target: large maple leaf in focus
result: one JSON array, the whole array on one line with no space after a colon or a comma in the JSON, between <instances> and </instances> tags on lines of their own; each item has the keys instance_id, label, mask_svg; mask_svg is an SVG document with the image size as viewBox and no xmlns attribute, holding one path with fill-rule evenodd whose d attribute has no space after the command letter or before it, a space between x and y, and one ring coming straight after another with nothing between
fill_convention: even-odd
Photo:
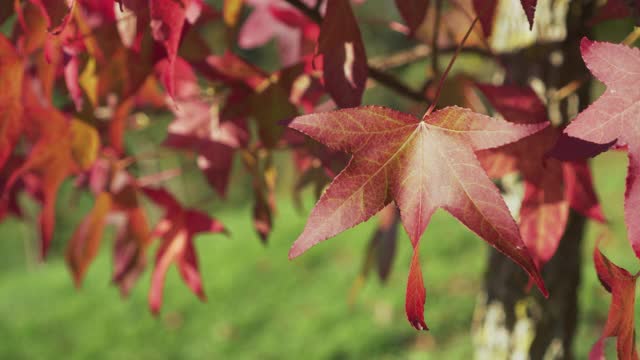
<instances>
[{"instance_id":1,"label":"large maple leaf in focus","mask_svg":"<svg viewBox=\"0 0 640 360\"><path fill-rule=\"evenodd\" d=\"M523 179L525 191L519 213L519 226L524 242L531 251L535 261L541 266L553 256L565 230L569 215L569 208L598 221L605 221L593 187L591 174L586 161L564 162L548 157L547 153L552 149L561 133L561 129L550 126L543 130L521 141L495 149L486 150L478 154L479 159L491 178L501 178L510 173L518 171ZM532 89L505 85L501 86L477 85L490 104L510 122L524 124L549 123L545 106Z\"/></svg>"},{"instance_id":2,"label":"large maple leaf in focus","mask_svg":"<svg viewBox=\"0 0 640 360\"><path fill-rule=\"evenodd\" d=\"M622 45L602 42L595 42L583 37L581 44L582 56L587 66L594 76L604 83L608 87L603 95L581 113L569 124L564 133L570 137L565 140L573 138L603 146L610 145L616 142L620 146L627 148L629 159L624 206L625 220L628 231L628 236L637 257L640 257L640 221L637 217L640 213L640 85L640 50ZM564 147L560 142L557 147Z\"/></svg>"},{"instance_id":3,"label":"large maple leaf in focus","mask_svg":"<svg viewBox=\"0 0 640 360\"><path fill-rule=\"evenodd\" d=\"M381 107L369 106L296 117L289 126L332 148L351 153L353 157L348 165L332 182L313 209L303 232L293 245L289 254L290 258L297 257L312 246L368 219L393 200L399 208L402 222L411 240L414 251L407 289L406 308L408 319L416 329L426 329L424 310L425 291L418 257L419 240L435 210L442 207L493 246L510 257L527 271L543 293L547 294L543 281L498 190L489 179L475 156L474 151L492 148L516 141L541 129L546 125L519 125L481 115L466 109L455 107L444 108L420 120L411 115Z\"/></svg>"},{"instance_id":4,"label":"large maple leaf in focus","mask_svg":"<svg viewBox=\"0 0 640 360\"><path fill-rule=\"evenodd\" d=\"M635 345L634 311L635 303L636 283L637 279L640 274L632 275L626 270L617 266L604 256L597 247L594 250L593 257L596 270L599 279L604 288L613 295L606 324L602 335L598 341L594 344L589 356L589 360L599 360L604 359L604 341L609 337L617 337L617 350L619 359L638 359L637 349Z\"/></svg>"}]
</instances>

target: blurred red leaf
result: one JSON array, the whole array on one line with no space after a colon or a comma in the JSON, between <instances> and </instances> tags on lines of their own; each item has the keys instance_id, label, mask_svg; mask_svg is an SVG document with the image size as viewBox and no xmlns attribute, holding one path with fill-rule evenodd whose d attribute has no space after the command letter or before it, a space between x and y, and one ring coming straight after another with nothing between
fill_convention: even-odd
<instances>
[{"instance_id":1,"label":"blurred red leaf","mask_svg":"<svg viewBox=\"0 0 640 360\"><path fill-rule=\"evenodd\" d=\"M497 0L473 0L473 6L476 13L479 17L480 22L484 33L486 37L490 37L492 33L497 5Z\"/></svg>"},{"instance_id":2,"label":"blurred red leaf","mask_svg":"<svg viewBox=\"0 0 640 360\"><path fill-rule=\"evenodd\" d=\"M321 26L318 44L318 54L322 56L323 66L323 79L328 92L339 107L352 107L360 105L368 74L367 59L359 27L348 0L328 0L326 13Z\"/></svg>"},{"instance_id":3,"label":"blurred red leaf","mask_svg":"<svg viewBox=\"0 0 640 360\"><path fill-rule=\"evenodd\" d=\"M566 227L569 214L569 207L598 221L604 220L593 186L588 166L585 160L575 163L561 162L546 155L553 148L560 133L560 129L550 126L545 129L517 143L480 152L478 158L491 177L499 178L511 172L520 171L525 185L525 192L520 211L519 225L524 242L531 251L535 261L541 266L553 256ZM524 124L549 123L545 106L532 89L505 85L501 86L477 85L492 106L510 122Z\"/></svg>"},{"instance_id":4,"label":"blurred red leaf","mask_svg":"<svg viewBox=\"0 0 640 360\"><path fill-rule=\"evenodd\" d=\"M170 193L163 189L143 188L145 195L165 210L165 214L155 228L153 234L162 238L162 242L156 254L156 262L152 277L152 283L149 295L149 302L151 310L154 314L158 313L162 304L162 290L166 273L171 263L176 263L181 276L189 288L202 300L206 300L198 268L198 264L193 243L193 236L201 232L226 233L225 228L221 223L202 212L183 208L173 197Z\"/></svg>"},{"instance_id":5,"label":"blurred red leaf","mask_svg":"<svg viewBox=\"0 0 640 360\"><path fill-rule=\"evenodd\" d=\"M429 6L429 0L395 0L396 5L402 17L405 21L411 32L414 33L422 23L425 18L426 13Z\"/></svg>"},{"instance_id":6,"label":"blurred red leaf","mask_svg":"<svg viewBox=\"0 0 640 360\"><path fill-rule=\"evenodd\" d=\"M24 75L23 62L12 45L6 37L0 34L0 89L2 89L2 94L0 97L0 170L8 159L22 131L23 123L22 87Z\"/></svg>"},{"instance_id":7,"label":"blurred red leaf","mask_svg":"<svg viewBox=\"0 0 640 360\"><path fill-rule=\"evenodd\" d=\"M636 283L639 274L633 275L609 261L600 251L596 245L593 254L593 258L597 274L602 284L612 295L611 304L606 324L601 337L594 345L589 356L589 360L599 360L604 359L604 341L609 337L617 337L617 350L619 359L638 359L638 355L635 343L634 312L635 303Z\"/></svg>"},{"instance_id":8,"label":"blurred red leaf","mask_svg":"<svg viewBox=\"0 0 640 360\"><path fill-rule=\"evenodd\" d=\"M199 17L202 6L202 0L150 0L150 6L151 26L153 37L156 41L161 42L165 48L167 54L168 66L163 74L162 80L169 95L173 97L175 90L175 81L174 76L176 59L178 55L178 50L183 29L186 19L192 24Z\"/></svg>"},{"instance_id":9,"label":"blurred red leaf","mask_svg":"<svg viewBox=\"0 0 640 360\"><path fill-rule=\"evenodd\" d=\"M111 198L110 194L103 192L96 196L95 203L92 209L87 215L79 226L75 231L68 245L66 253L66 261L72 272L76 286L80 287L83 278L89 265L97 255L102 237L104 228L106 224L107 216L111 209Z\"/></svg>"}]
</instances>

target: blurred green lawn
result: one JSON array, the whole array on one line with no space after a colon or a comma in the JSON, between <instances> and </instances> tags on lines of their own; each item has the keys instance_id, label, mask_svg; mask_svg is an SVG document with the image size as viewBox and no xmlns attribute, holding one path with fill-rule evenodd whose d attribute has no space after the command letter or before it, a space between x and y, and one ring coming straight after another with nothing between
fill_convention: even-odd
<instances>
[{"instance_id":1,"label":"blurred green lawn","mask_svg":"<svg viewBox=\"0 0 640 360\"><path fill-rule=\"evenodd\" d=\"M160 358L271 359L456 359L473 356L469 329L477 291L481 285L487 245L444 212L437 213L423 238L422 254L427 290L426 318L431 332L415 332L404 317L404 290L410 257L410 243L403 232L393 271L386 286L372 276L354 297L349 295L360 268L362 255L373 229L372 220L318 246L294 261L287 261L287 251L304 225L306 215L295 211L289 199L282 199L270 243L264 248L250 227L250 207L233 208L214 213L231 229L232 236L204 235L196 239L208 302L200 303L181 282L173 267L167 279L162 313L155 319L147 310L146 295L149 285L149 271L140 281L129 299L122 300L117 290L109 284L111 270L110 241L104 241L101 254L89 270L84 287L79 291L75 290L65 264L59 256L41 264L25 266L23 240L26 226L13 220L0 224L0 294L0 359L156 359ZM609 153L596 158L596 183L615 237L601 246L612 259L635 271L638 266L626 239L621 213L626 158L624 153ZM579 358L584 358L591 345L598 337L608 309L609 297L597 282L590 257L595 237L603 228L590 223L589 240L585 249L584 280L581 290L581 321L576 346Z\"/></svg>"}]
</instances>

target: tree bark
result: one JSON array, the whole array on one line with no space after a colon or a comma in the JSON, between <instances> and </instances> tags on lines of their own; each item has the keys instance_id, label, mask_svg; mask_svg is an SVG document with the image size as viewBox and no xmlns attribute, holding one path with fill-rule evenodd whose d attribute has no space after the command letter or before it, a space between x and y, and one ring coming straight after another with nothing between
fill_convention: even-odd
<instances>
[{"instance_id":1,"label":"tree bark","mask_svg":"<svg viewBox=\"0 0 640 360\"><path fill-rule=\"evenodd\" d=\"M483 292L479 297L474 318L473 332L476 359L573 359L572 344L577 325L578 305L577 293L580 282L581 259L585 220L583 216L571 212L565 233L554 256L543 268L543 276L550 294L547 300L538 291L530 286L526 274L508 258L492 249L490 253ZM581 37L589 35L585 24L591 13L592 1L583 0L570 2L566 20L566 36L563 41L545 44L537 44L512 54L503 56L506 72L505 83L525 85L533 83L543 87L547 95L573 81L585 82L589 77L589 72L583 64L579 50ZM589 86L586 82L574 93L558 101L548 95L549 116L554 124L566 123L589 104Z\"/></svg>"}]
</instances>

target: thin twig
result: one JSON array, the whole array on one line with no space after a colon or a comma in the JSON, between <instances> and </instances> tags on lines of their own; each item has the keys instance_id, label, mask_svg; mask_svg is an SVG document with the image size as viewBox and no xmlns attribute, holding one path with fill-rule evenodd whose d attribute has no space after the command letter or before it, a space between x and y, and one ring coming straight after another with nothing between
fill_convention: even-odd
<instances>
[{"instance_id":1,"label":"thin twig","mask_svg":"<svg viewBox=\"0 0 640 360\"><path fill-rule=\"evenodd\" d=\"M486 50L484 50L485 56L494 60L497 64L503 68L506 67L501 57L494 53L487 37L485 36L480 36L480 41L481 39L483 45ZM459 10L469 21L473 21L474 17L458 0L450 0L451 4ZM487 9L488 5L486 3L480 11L484 13Z\"/></svg>"},{"instance_id":2,"label":"thin twig","mask_svg":"<svg viewBox=\"0 0 640 360\"><path fill-rule=\"evenodd\" d=\"M408 49L399 51L390 55L384 55L370 59L369 64L374 67L380 70L384 70L398 67L413 63L419 60L427 58L431 55L431 47L424 44L420 44ZM494 55L485 49L480 47L464 47L461 51L461 53L472 54L484 57L488 59L494 59ZM457 45L439 48L440 55L451 55L456 51Z\"/></svg>"},{"instance_id":3,"label":"thin twig","mask_svg":"<svg viewBox=\"0 0 640 360\"><path fill-rule=\"evenodd\" d=\"M431 54L431 47L421 44L408 49L400 51L390 55L385 55L373 58L369 60L369 64L372 66L382 70L393 68L413 63L427 57Z\"/></svg>"},{"instance_id":4,"label":"thin twig","mask_svg":"<svg viewBox=\"0 0 640 360\"><path fill-rule=\"evenodd\" d=\"M476 17L470 26L462 40L458 46L446 69L442 75L438 84L435 95L431 104L423 116L423 120L434 110L442 90L445 80L460 52L460 51L479 19L479 16Z\"/></svg>"},{"instance_id":5,"label":"thin twig","mask_svg":"<svg viewBox=\"0 0 640 360\"><path fill-rule=\"evenodd\" d=\"M432 74L432 78L436 78L439 73L439 53L438 42L440 31L441 26L442 8L442 0L436 0L435 7L435 17L433 33L432 44L432 55L431 64Z\"/></svg>"}]
</instances>

